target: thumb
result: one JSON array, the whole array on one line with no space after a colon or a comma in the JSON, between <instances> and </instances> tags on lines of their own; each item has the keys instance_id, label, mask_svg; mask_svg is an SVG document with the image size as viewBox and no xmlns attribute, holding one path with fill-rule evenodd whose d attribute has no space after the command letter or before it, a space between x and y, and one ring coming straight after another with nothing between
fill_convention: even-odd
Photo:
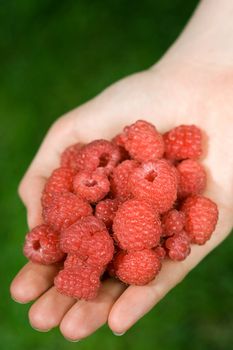
<instances>
[{"instance_id":1,"label":"thumb","mask_svg":"<svg viewBox=\"0 0 233 350\"><path fill-rule=\"evenodd\" d=\"M30 229L42 223L43 221L42 216L41 195L47 178L37 175L33 175L29 173L24 176L24 177L19 186L18 192L20 197L26 208L27 212L27 222Z\"/></svg>"}]
</instances>

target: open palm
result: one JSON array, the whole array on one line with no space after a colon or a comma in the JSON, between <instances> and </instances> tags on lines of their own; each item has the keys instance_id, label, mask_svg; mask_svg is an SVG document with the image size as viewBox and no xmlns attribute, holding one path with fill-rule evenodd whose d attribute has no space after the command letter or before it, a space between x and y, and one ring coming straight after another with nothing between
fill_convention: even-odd
<instances>
[{"instance_id":1,"label":"open palm","mask_svg":"<svg viewBox=\"0 0 233 350\"><path fill-rule=\"evenodd\" d=\"M159 131L163 132L179 124L196 124L204 131L204 151L203 162L207 170L208 178L208 187L205 193L218 204L220 216L216 230L211 239L203 246L193 246L190 256L182 262L165 261L161 272L155 280L145 286L131 286L127 288L113 278L105 281L96 299L88 302L76 300L58 293L53 286L53 280L59 267L38 265L30 262L25 265L12 282L11 289L12 297L17 301L23 303L36 300L30 309L29 316L32 327L44 331L59 325L63 335L70 340L81 339L89 335L106 322L115 333L123 333L156 304L173 287L216 246L229 234L232 226L233 194L233 161L230 155L233 146L230 123L233 113L233 103L230 96L232 81L216 71L203 71L189 65L169 64L161 62L150 70L129 77L115 84L91 101L62 117L52 126L20 185L20 195L27 208L29 228L41 223L40 195L45 182L51 171L59 165L59 155L67 146L78 141L85 142L100 138L109 139L126 125L140 119L145 119L155 124Z\"/></svg>"}]
</instances>

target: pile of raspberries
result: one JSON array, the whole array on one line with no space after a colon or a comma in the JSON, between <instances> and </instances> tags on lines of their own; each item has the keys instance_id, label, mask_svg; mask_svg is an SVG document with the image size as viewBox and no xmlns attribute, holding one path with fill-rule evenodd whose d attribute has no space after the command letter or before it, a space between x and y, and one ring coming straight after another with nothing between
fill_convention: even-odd
<instances>
[{"instance_id":1,"label":"pile of raspberries","mask_svg":"<svg viewBox=\"0 0 233 350\"><path fill-rule=\"evenodd\" d=\"M143 120L139 120L133 124L125 127L122 133L117 135L111 140L96 140L84 145L79 143L70 146L61 155L60 167L54 170L48 179L42 194L42 215L44 223L32 229L26 236L24 251L25 256L33 262L47 265L56 263L60 268L54 282L56 289L61 293L75 298L89 300L95 298L101 285L101 281L108 276L114 277L128 285L145 285L154 279L161 269L163 260L168 259L182 262L190 253L192 244L203 245L211 237L218 219L218 210L215 203L202 195L206 187L206 173L204 167L196 160L202 156L202 134L199 128L194 125L181 125L161 135L153 125Z\"/></svg>"}]
</instances>

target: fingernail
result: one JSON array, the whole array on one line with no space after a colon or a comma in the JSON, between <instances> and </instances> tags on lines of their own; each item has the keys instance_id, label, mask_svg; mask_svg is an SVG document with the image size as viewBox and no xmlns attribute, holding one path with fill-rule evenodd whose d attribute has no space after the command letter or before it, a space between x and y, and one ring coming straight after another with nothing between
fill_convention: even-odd
<instances>
[{"instance_id":1,"label":"fingernail","mask_svg":"<svg viewBox=\"0 0 233 350\"><path fill-rule=\"evenodd\" d=\"M20 301L16 299L10 294L11 299L15 302L21 304L27 304L28 302L27 301L25 302Z\"/></svg>"},{"instance_id":2,"label":"fingernail","mask_svg":"<svg viewBox=\"0 0 233 350\"><path fill-rule=\"evenodd\" d=\"M52 328L48 329L43 330L45 329L39 329L32 326L33 329L39 332L41 332L45 333L50 331L51 329Z\"/></svg>"},{"instance_id":3,"label":"fingernail","mask_svg":"<svg viewBox=\"0 0 233 350\"><path fill-rule=\"evenodd\" d=\"M80 341L80 339L76 339L76 340L68 338L65 338L66 340L70 342L74 342L75 343Z\"/></svg>"},{"instance_id":4,"label":"fingernail","mask_svg":"<svg viewBox=\"0 0 233 350\"><path fill-rule=\"evenodd\" d=\"M119 333L114 332L112 333L116 336L121 336L125 334L125 332Z\"/></svg>"}]
</instances>

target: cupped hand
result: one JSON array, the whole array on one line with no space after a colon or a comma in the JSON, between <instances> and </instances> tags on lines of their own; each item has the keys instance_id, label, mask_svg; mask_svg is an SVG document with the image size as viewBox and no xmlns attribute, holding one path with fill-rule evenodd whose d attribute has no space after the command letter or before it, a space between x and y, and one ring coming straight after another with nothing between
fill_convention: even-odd
<instances>
[{"instance_id":1,"label":"cupped hand","mask_svg":"<svg viewBox=\"0 0 233 350\"><path fill-rule=\"evenodd\" d=\"M161 271L155 280L145 286L131 286L127 288L113 278L104 282L96 299L88 302L76 300L58 293L52 284L59 266L42 266L29 262L22 268L13 281L11 287L12 298L21 303L35 301L29 312L31 326L43 332L59 325L63 336L71 340L78 340L86 337L107 322L114 333L121 334L130 328L133 324L153 307L176 285L213 249L225 239L232 228L233 194L233 159L231 154L233 147L232 135L233 113L232 90L233 76L223 69L208 69L185 62L181 63L165 61L144 72L133 75L114 84L94 99L57 120L49 131L21 183L19 189L20 195L27 209L28 223L30 228L42 222L40 196L46 179L54 168L59 167L59 155L69 145L76 142L88 142L94 139L104 138L109 139L126 125L140 119L145 119L155 124L159 131L163 132L179 124L196 124L204 131L204 151L203 162L208 172L208 187L205 194L217 203L219 210L219 222L211 239L203 246L193 246L190 256L182 262L165 261Z\"/></svg>"}]
</instances>

